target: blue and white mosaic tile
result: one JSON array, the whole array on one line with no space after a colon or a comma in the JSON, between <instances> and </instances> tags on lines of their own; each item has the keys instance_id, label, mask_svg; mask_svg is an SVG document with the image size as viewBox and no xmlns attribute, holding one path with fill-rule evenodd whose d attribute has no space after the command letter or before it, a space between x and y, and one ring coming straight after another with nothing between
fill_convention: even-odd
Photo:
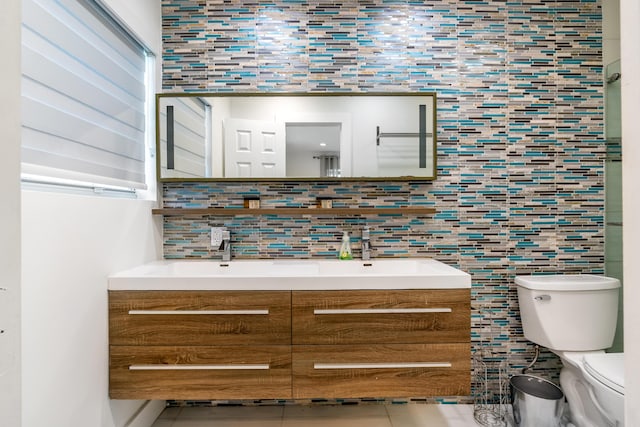
<instances>
[{"instance_id":1,"label":"blue and white mosaic tile","mask_svg":"<svg viewBox=\"0 0 640 427\"><path fill-rule=\"evenodd\" d=\"M308 206L319 196L339 196L345 206L428 206L436 208L437 214L424 216L381 215L319 216L166 217L164 221L164 253L166 258L216 258L220 255L208 245L208 227L222 224L232 229L234 256L241 258L283 257L287 258L334 257L343 230L352 232L357 255L359 231L365 224L371 228L375 257L431 256L472 273L472 343L475 350L487 346L498 359L508 358L512 369L522 368L532 356L532 345L523 338L513 277L518 274L553 272L604 272L604 170L602 44L601 1L496 0L476 1L438 0L396 1L388 0L338 1L300 0L246 1L216 0L163 0L163 91L168 92L207 91L300 91L432 91L438 94L438 180L422 183L347 182L343 183L163 183L163 207L218 207L241 206L244 193L260 194L263 206ZM536 365L537 373L557 380L559 360L545 351ZM447 401L464 401L464 396Z\"/></svg>"}]
</instances>

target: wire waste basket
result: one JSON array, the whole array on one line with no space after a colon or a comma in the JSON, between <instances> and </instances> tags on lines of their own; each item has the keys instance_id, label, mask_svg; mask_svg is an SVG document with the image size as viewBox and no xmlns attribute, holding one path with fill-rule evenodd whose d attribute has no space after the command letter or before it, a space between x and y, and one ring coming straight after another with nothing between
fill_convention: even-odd
<instances>
[{"instance_id":1,"label":"wire waste basket","mask_svg":"<svg viewBox=\"0 0 640 427\"><path fill-rule=\"evenodd\" d=\"M487 427L507 427L507 409L509 404L508 361L503 357L496 357L493 353L491 343L481 338L480 347L473 359L473 378L474 418L478 424ZM484 318L488 319L490 340L495 338L491 308L484 308L479 311Z\"/></svg>"}]
</instances>

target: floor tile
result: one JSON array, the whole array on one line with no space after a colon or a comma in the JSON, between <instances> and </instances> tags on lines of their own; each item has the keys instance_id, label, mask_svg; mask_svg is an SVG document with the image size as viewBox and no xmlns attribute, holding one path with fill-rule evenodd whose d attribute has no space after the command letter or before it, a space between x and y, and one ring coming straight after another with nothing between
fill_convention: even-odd
<instances>
[{"instance_id":1,"label":"floor tile","mask_svg":"<svg viewBox=\"0 0 640 427\"><path fill-rule=\"evenodd\" d=\"M167 408L151 427L419 427L472 427L476 426L473 416L473 405L448 405L411 404L361 405L297 405L275 406L236 406L199 407Z\"/></svg>"},{"instance_id":2,"label":"floor tile","mask_svg":"<svg viewBox=\"0 0 640 427\"><path fill-rule=\"evenodd\" d=\"M389 417L383 405L359 405L355 406L347 405L336 405L308 406L299 405L301 406L289 406L285 408L283 427L355 427L392 427Z\"/></svg>"},{"instance_id":3,"label":"floor tile","mask_svg":"<svg viewBox=\"0 0 640 427\"><path fill-rule=\"evenodd\" d=\"M474 418L473 405L466 405L446 404L444 405L437 405L438 410L442 414L449 424L449 427L463 427L476 425Z\"/></svg>"},{"instance_id":4,"label":"floor tile","mask_svg":"<svg viewBox=\"0 0 640 427\"><path fill-rule=\"evenodd\" d=\"M448 419L439 411L439 405L405 404L407 405L390 405L386 407L393 427L421 427L425 426L434 427L449 427Z\"/></svg>"},{"instance_id":5,"label":"floor tile","mask_svg":"<svg viewBox=\"0 0 640 427\"><path fill-rule=\"evenodd\" d=\"M277 419L282 419L284 408L283 406L217 406L213 407L183 407L178 419L214 419L218 420L231 419L258 419L262 420Z\"/></svg>"},{"instance_id":6,"label":"floor tile","mask_svg":"<svg viewBox=\"0 0 640 427\"><path fill-rule=\"evenodd\" d=\"M388 417L374 417L352 418L328 417L317 418L305 417L298 418L294 417L286 418L283 420L282 427L356 427L393 427Z\"/></svg>"},{"instance_id":7,"label":"floor tile","mask_svg":"<svg viewBox=\"0 0 640 427\"><path fill-rule=\"evenodd\" d=\"M158 419L174 420L178 417L182 409L181 407L166 407L161 414Z\"/></svg>"},{"instance_id":8,"label":"floor tile","mask_svg":"<svg viewBox=\"0 0 640 427\"><path fill-rule=\"evenodd\" d=\"M298 418L304 418L311 417L316 418L320 417L345 418L372 417L386 417L388 416L384 405L291 405L284 408L284 417L287 418L293 417Z\"/></svg>"},{"instance_id":9,"label":"floor tile","mask_svg":"<svg viewBox=\"0 0 640 427\"><path fill-rule=\"evenodd\" d=\"M182 419L175 421L171 427L282 427L282 419L244 419L240 418L236 419L217 419L213 418L208 420L202 419Z\"/></svg>"}]
</instances>

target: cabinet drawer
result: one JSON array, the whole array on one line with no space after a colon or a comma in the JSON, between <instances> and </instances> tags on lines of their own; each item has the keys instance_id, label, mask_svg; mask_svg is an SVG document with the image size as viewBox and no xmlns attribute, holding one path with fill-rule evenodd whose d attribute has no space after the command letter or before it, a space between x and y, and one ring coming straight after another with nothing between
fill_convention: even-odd
<instances>
[{"instance_id":1,"label":"cabinet drawer","mask_svg":"<svg viewBox=\"0 0 640 427\"><path fill-rule=\"evenodd\" d=\"M470 395L470 344L423 344L397 345L305 346L293 346L293 398L340 398L433 396Z\"/></svg>"},{"instance_id":2,"label":"cabinet drawer","mask_svg":"<svg viewBox=\"0 0 640 427\"><path fill-rule=\"evenodd\" d=\"M466 289L446 290L324 291L294 291L292 298L293 316L296 320L293 325L293 336L292 340L294 344L353 344L376 343L435 343L470 342L470 291Z\"/></svg>"},{"instance_id":3,"label":"cabinet drawer","mask_svg":"<svg viewBox=\"0 0 640 427\"><path fill-rule=\"evenodd\" d=\"M220 347L200 346L177 347L161 346L110 346L110 397L114 399L185 399L189 400L228 399L256 399L291 398L291 355L289 346L224 346Z\"/></svg>"},{"instance_id":4,"label":"cabinet drawer","mask_svg":"<svg viewBox=\"0 0 640 427\"><path fill-rule=\"evenodd\" d=\"M111 345L181 345L290 344L290 329L291 325L290 308L290 292L192 291L109 291L109 337Z\"/></svg>"}]
</instances>

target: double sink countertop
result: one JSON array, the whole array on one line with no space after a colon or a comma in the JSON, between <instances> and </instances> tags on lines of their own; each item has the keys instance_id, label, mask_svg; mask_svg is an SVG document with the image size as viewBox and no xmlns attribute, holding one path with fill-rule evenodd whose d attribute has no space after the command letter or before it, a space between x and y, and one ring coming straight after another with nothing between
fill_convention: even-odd
<instances>
[{"instance_id":1,"label":"double sink countertop","mask_svg":"<svg viewBox=\"0 0 640 427\"><path fill-rule=\"evenodd\" d=\"M458 289L471 287L471 276L463 271L431 258L388 258L367 260L297 259L286 259L234 260L227 262L216 260L165 260L148 263L120 272L109 277L108 290L334 290L381 289Z\"/></svg>"}]
</instances>

